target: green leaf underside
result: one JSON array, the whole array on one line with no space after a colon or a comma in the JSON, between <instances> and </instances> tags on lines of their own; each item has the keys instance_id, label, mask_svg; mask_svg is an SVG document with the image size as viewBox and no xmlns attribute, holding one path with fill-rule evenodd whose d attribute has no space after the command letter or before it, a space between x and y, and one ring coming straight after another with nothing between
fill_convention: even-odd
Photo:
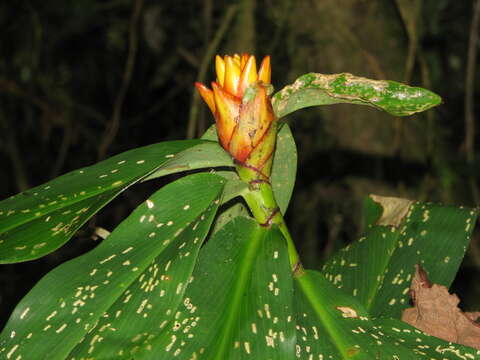
<instances>
[{"instance_id":1,"label":"green leaf underside","mask_svg":"<svg viewBox=\"0 0 480 360\"><path fill-rule=\"evenodd\" d=\"M125 189L154 172L159 175L209 166L231 166L231 160L227 157L218 155L222 152L217 143L198 140L189 140L159 143L136 149L123 153L89 167L73 171L51 181L0 202L0 263L10 263L36 259L53 251L62 245L94 214ZM216 155L209 161L210 154ZM177 160L177 155L182 160Z\"/></svg>"},{"instance_id":2,"label":"green leaf underside","mask_svg":"<svg viewBox=\"0 0 480 360\"><path fill-rule=\"evenodd\" d=\"M386 359L406 360L417 359L475 359L480 352L468 347L450 343L428 335L398 320L384 319L370 319L364 307L353 297L332 285L321 273L314 271L308 271L302 276L295 279L295 302L297 325L297 338L296 357L304 360L317 359Z\"/></svg>"},{"instance_id":3,"label":"green leaf underside","mask_svg":"<svg viewBox=\"0 0 480 360\"><path fill-rule=\"evenodd\" d=\"M131 351L145 339L138 339L138 334L159 329L149 327L165 306L173 306L180 301L191 271L198 247L205 237L221 198L225 179L212 174L196 174L181 179L162 188L141 205L102 242L92 251L58 267L44 277L17 306L0 337L0 357L10 359L29 359L33 353L36 359L65 359L85 335L86 348L81 345L74 351L80 354L88 354L88 359L95 359L95 351L106 351L110 350L97 345L101 342L109 343L113 350ZM166 266L181 246L183 255ZM162 313L165 318L173 316L173 311ZM173 301L163 303L162 298ZM120 337L123 342L115 343ZM187 256L187 248L192 250ZM132 292L140 286L140 291Z\"/></svg>"},{"instance_id":4,"label":"green leaf underside","mask_svg":"<svg viewBox=\"0 0 480 360\"><path fill-rule=\"evenodd\" d=\"M143 353L135 358L142 359L206 359L210 360L237 359L293 359L295 340L294 321L292 311L292 282L285 241L278 230L261 228L254 220L239 217L226 225L213 236L202 250L191 282L186 291L185 297L172 322L165 327L165 332L157 339L150 351Z\"/></svg>"},{"instance_id":5,"label":"green leaf underside","mask_svg":"<svg viewBox=\"0 0 480 360\"><path fill-rule=\"evenodd\" d=\"M316 73L309 73L300 77L291 85L287 86L273 96L272 101L274 110L278 118L283 117L292 112L306 107L342 103L348 103L366 105L377 108L395 116L405 116L424 111L441 103L441 98L431 91L417 87L412 87L394 81L382 80L373 80L346 73L328 75Z\"/></svg>"},{"instance_id":6,"label":"green leaf underside","mask_svg":"<svg viewBox=\"0 0 480 360\"><path fill-rule=\"evenodd\" d=\"M276 200L282 214L285 214L292 195L296 177L297 163L297 151L295 142L290 127L284 122L279 128L271 176L271 181L275 197ZM205 140L218 141L215 125L212 125L204 134L201 138ZM238 176L232 171L234 178L238 178Z\"/></svg>"},{"instance_id":7,"label":"green leaf underside","mask_svg":"<svg viewBox=\"0 0 480 360\"><path fill-rule=\"evenodd\" d=\"M335 285L357 298L372 316L383 316L399 318L403 310L408 307L410 298L409 291L411 280L415 271L415 264L420 264L427 272L431 282L449 286L453 280L465 253L476 220L477 212L471 209L416 202L410 206L408 212L398 227L375 225L368 230L365 236L338 252L324 266L321 273ZM371 211L376 211L376 205L372 205Z\"/></svg>"}]
</instances>

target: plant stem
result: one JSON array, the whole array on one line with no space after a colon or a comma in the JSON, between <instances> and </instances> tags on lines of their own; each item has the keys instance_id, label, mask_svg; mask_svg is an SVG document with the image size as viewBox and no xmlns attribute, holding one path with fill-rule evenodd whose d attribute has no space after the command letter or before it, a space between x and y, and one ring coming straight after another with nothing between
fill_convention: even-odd
<instances>
[{"instance_id":1,"label":"plant stem","mask_svg":"<svg viewBox=\"0 0 480 360\"><path fill-rule=\"evenodd\" d=\"M293 240L283 217L280 211L274 196L271 184L265 181L260 182L250 182L249 191L243 194L243 196L255 219L263 226L270 227L274 225L278 226L287 242L288 254L294 276L300 276L304 272Z\"/></svg>"}]
</instances>

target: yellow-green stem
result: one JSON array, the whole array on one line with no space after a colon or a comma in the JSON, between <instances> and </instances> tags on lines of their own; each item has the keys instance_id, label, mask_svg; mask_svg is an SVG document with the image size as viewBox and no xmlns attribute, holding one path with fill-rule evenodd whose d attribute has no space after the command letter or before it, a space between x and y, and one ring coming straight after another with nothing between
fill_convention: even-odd
<instances>
[{"instance_id":1,"label":"yellow-green stem","mask_svg":"<svg viewBox=\"0 0 480 360\"><path fill-rule=\"evenodd\" d=\"M263 182L251 182L249 191L243 194L244 198L254 217L261 225L270 227L274 224L278 226L283 235L287 241L288 253L290 262L294 275L299 276L304 272L294 243L287 226L275 200L271 184L261 181Z\"/></svg>"}]
</instances>

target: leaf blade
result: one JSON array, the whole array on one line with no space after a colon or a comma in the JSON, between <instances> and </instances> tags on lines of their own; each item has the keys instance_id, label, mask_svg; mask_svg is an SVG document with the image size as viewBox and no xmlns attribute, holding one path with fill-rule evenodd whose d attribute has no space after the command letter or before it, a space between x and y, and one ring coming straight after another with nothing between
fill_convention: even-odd
<instances>
[{"instance_id":1,"label":"leaf blade","mask_svg":"<svg viewBox=\"0 0 480 360\"><path fill-rule=\"evenodd\" d=\"M336 287L323 277L321 273L314 271L308 271L295 279L295 299L297 327L297 358L308 360L313 358L334 359L379 359L383 360L398 359L404 360L417 359L423 359L427 360L441 358L446 360L462 358L468 358L473 359L480 354L480 350L475 350L466 346L451 343L426 334L397 319L381 318L371 318L363 305L354 298Z\"/></svg>"},{"instance_id":2,"label":"leaf blade","mask_svg":"<svg viewBox=\"0 0 480 360\"><path fill-rule=\"evenodd\" d=\"M291 310L292 292L292 283L285 242L278 230L273 231L264 229L250 219L239 217L227 224L210 239L202 250L199 262L194 272L194 279L187 289L185 297L194 308L180 308L178 316L168 330L160 337L150 352L139 355L137 359L170 359L174 356L179 359L237 359L258 358L291 359L294 352L294 322L288 322L285 314Z\"/></svg>"},{"instance_id":3,"label":"leaf blade","mask_svg":"<svg viewBox=\"0 0 480 360\"><path fill-rule=\"evenodd\" d=\"M348 103L371 106L389 113L395 116L406 116L423 111L440 104L442 98L428 90L417 87L411 87L394 81L382 80L373 80L344 73L328 75L316 73L311 73L300 76L292 85L287 86L273 96L272 101L274 110L278 118L284 117L292 112L306 107L342 103Z\"/></svg>"},{"instance_id":4,"label":"leaf blade","mask_svg":"<svg viewBox=\"0 0 480 360\"><path fill-rule=\"evenodd\" d=\"M375 202L370 198L366 205L372 206L372 213L376 212L375 208L381 205L384 212L374 225L368 229L366 235L338 252L322 267L322 273L336 286L358 298L373 316L384 316L399 318L402 311L408 307L410 281L415 272L415 265L420 264L428 273L432 281L449 287L453 280L465 253L477 214L477 210L465 208L418 202L407 202L403 199L382 197L375 197ZM394 210L398 204L407 208Z\"/></svg>"},{"instance_id":5,"label":"leaf blade","mask_svg":"<svg viewBox=\"0 0 480 360\"><path fill-rule=\"evenodd\" d=\"M0 336L0 353L14 352L16 357L28 358L28 354L34 353L40 359L64 359L87 332L92 331L101 317L135 280L167 246L171 240L176 238L187 225L203 214L210 205L214 211L219 205L225 180L215 175L207 174L195 174L178 180L162 188L136 210L105 240L90 252L58 267L44 277L18 305ZM198 193L190 194L189 190L192 186L203 190Z\"/></svg>"},{"instance_id":6,"label":"leaf blade","mask_svg":"<svg viewBox=\"0 0 480 360\"><path fill-rule=\"evenodd\" d=\"M217 154L219 146L213 142L198 140L186 140L160 143L128 151L91 166L73 171L44 184L0 202L0 263L13 263L35 259L45 255L61 246L94 214L124 190L154 172L164 174L212 165L228 165L232 161L226 157L220 157L206 163L205 158L209 151ZM173 159L174 165L169 164ZM177 160L177 155L181 160Z\"/></svg>"}]
</instances>

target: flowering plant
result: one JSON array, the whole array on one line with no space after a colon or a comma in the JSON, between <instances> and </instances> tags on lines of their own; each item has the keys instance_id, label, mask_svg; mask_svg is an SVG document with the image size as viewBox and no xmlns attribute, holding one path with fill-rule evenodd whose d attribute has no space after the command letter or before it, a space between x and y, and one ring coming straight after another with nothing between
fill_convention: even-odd
<instances>
[{"instance_id":1,"label":"flowering plant","mask_svg":"<svg viewBox=\"0 0 480 360\"><path fill-rule=\"evenodd\" d=\"M430 91L389 81L371 80L347 74L324 75L310 72L272 96L270 58L265 56L258 71L254 55L217 56L215 61L217 78L210 89L197 82L196 87L214 115L216 126L201 139L158 143L123 153L83 169L73 171L42 185L0 202L0 263L16 263L43 257L67 242L79 227L122 191L142 181L186 170L199 170L168 184L149 197L93 250L58 267L42 278L17 306L0 336L0 358L10 359L248 359L435 359L477 358L480 351L430 336L399 320L402 312L409 306L409 283L419 262L435 283L451 284L468 243L478 211L371 195L365 201L366 235L335 254L320 271L304 270L284 218L296 176L296 146L287 124L280 127L277 120L300 108L338 103L369 105L397 116L411 115L439 104L441 99ZM234 198L244 199L232 204Z\"/></svg>"}]
</instances>

